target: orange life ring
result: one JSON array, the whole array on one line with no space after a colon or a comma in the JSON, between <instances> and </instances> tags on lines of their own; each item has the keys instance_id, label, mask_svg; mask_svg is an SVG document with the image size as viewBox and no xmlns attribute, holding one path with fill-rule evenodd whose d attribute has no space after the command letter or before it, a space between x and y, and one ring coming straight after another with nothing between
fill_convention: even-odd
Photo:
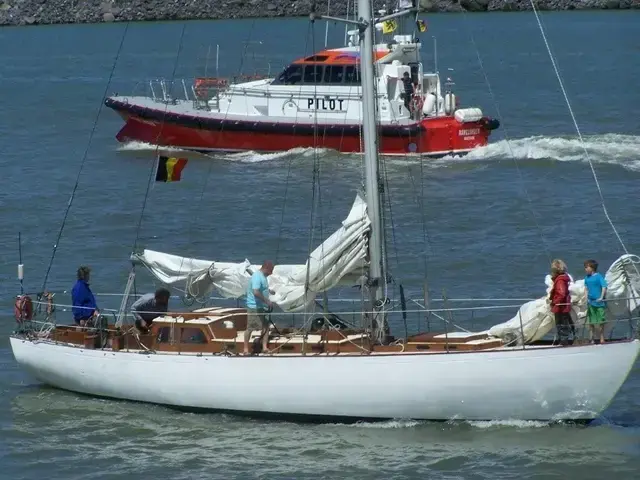
<instances>
[{"instance_id":1,"label":"orange life ring","mask_svg":"<svg viewBox=\"0 0 640 480\"><path fill-rule=\"evenodd\" d=\"M33 317L33 304L31 298L27 295L18 295L15 302L14 307L14 314L17 322L21 323L25 321L30 321Z\"/></svg>"}]
</instances>

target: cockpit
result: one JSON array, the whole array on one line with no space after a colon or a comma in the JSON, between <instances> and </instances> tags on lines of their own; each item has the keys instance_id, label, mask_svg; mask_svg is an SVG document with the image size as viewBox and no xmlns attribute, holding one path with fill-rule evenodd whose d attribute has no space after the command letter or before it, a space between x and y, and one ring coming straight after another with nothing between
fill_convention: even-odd
<instances>
[{"instance_id":1,"label":"cockpit","mask_svg":"<svg viewBox=\"0 0 640 480\"><path fill-rule=\"evenodd\" d=\"M293 63L286 68L282 73L271 82L271 85L298 85L302 84L321 85L360 85L360 68L356 65L334 65L312 64L305 64Z\"/></svg>"}]
</instances>

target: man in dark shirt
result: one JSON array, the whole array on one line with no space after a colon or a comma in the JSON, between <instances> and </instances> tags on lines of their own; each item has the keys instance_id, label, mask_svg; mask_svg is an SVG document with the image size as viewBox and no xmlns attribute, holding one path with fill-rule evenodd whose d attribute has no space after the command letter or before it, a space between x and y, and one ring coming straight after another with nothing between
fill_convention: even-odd
<instances>
[{"instance_id":1,"label":"man in dark shirt","mask_svg":"<svg viewBox=\"0 0 640 480\"><path fill-rule=\"evenodd\" d=\"M153 320L162 314L167 312L170 295L170 291L164 288L158 288L155 293L149 293L142 296L132 304L132 313L135 319L135 324L138 329L144 333L148 332Z\"/></svg>"},{"instance_id":2,"label":"man in dark shirt","mask_svg":"<svg viewBox=\"0 0 640 480\"><path fill-rule=\"evenodd\" d=\"M410 113L411 109L410 105L414 91L414 87L413 82L409 73L410 72L405 72L403 76L402 81L404 85L404 102L405 106Z\"/></svg>"}]
</instances>

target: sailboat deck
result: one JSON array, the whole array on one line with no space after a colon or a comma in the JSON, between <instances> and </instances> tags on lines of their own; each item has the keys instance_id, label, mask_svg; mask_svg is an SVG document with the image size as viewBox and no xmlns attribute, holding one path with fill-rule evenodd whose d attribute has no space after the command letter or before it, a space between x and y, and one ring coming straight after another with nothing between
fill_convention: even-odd
<instances>
[{"instance_id":1,"label":"sailboat deck","mask_svg":"<svg viewBox=\"0 0 640 480\"><path fill-rule=\"evenodd\" d=\"M245 331L247 327L247 313L245 308L226 308L214 307L185 312L168 313L164 316L156 318L149 333L143 334L131 329L120 330L110 327L102 333L96 330L63 325L58 326L48 335L48 339L85 348L101 348L115 351L126 350L149 350L170 353L234 354L243 352ZM268 355L284 354L305 355L421 353L433 353L455 351L473 351L494 349L504 346L502 341L485 333L450 332L440 333L422 333L398 340L391 338L387 345L372 344L369 333L361 329L328 329L306 332L291 328L278 328L274 324L269 328ZM260 330L254 330L250 336L250 346L260 341Z\"/></svg>"}]
</instances>

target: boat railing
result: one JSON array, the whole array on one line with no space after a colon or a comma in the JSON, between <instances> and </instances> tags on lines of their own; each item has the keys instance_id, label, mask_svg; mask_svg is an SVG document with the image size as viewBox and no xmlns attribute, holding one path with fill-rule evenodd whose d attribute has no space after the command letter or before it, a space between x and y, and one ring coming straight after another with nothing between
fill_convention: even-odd
<instances>
[{"instance_id":1,"label":"boat railing","mask_svg":"<svg viewBox=\"0 0 640 480\"><path fill-rule=\"evenodd\" d=\"M426 301L411 299L407 302L390 302L387 311L387 322L395 336L390 341L402 343L411 336L409 332L439 334L440 339L448 344L465 335L486 335L491 327L505 322L520 315L520 307L525 303L534 299L445 299ZM336 309L330 309L318 299L314 309L301 313L273 312L268 316L276 328L303 334L316 333L323 329L350 330L366 328L370 323L368 319L371 312L364 312L362 299L339 299L331 299L332 306L338 304ZM76 329L67 313L71 305L54 303L47 301L34 301L34 312L49 311L40 320L37 313L32 321L20 323L19 333L30 333L38 338L56 339L52 332L58 327L71 330ZM610 317L605 326L605 337L611 340L638 338L640 330L640 316L633 316L630 311L628 315ZM101 308L103 324L90 330L111 331L106 325L116 325L119 310L115 308ZM585 321L576 324L573 344L587 343L589 333ZM520 332L514 332L514 340L505 342L508 346L529 347L529 343L520 341L524 336L524 326L520 317ZM216 307L243 307L242 301L212 297ZM186 308L171 304L171 311L190 311L211 302L203 302ZM132 330L131 314L127 312L123 329L113 329L113 333ZM545 337L553 336L553 340L539 340L533 343L537 345L556 342L555 327ZM55 311L59 308L66 313L63 322L57 322ZM111 297L115 302L123 297L119 294L97 294L98 297ZM108 300L101 299L99 303L108 305Z\"/></svg>"}]
</instances>

